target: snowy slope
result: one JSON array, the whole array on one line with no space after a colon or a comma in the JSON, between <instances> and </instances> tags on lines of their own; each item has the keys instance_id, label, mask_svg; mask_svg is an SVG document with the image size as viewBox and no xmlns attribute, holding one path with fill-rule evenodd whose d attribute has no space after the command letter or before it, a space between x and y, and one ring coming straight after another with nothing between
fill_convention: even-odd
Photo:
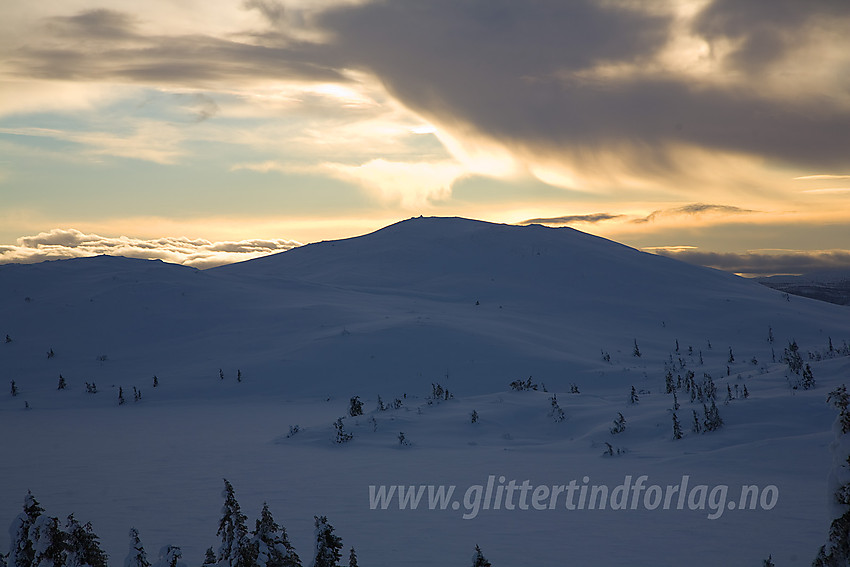
<instances>
[{"instance_id":1,"label":"snowy slope","mask_svg":"<svg viewBox=\"0 0 850 567\"><path fill-rule=\"evenodd\" d=\"M272 256L204 271L159 262L103 257L0 267L0 379L15 380L19 396L1 395L0 522L11 521L31 488L50 514L91 519L116 565L126 555L126 531L135 524L152 554L166 543L182 544L188 565L200 565L205 547L214 546L222 475L232 481L252 522L266 499L304 558L309 557L313 514L327 514L346 543L356 546L363 565L464 565L477 542L494 565L561 565L568 555L577 564L681 565L756 564L772 552L779 565L807 564L827 535L826 483L833 412L823 403L827 391L847 378L850 358L839 356L812 363L819 384L813 391L792 390L780 356L791 339L816 357L850 339L848 308L785 295L748 280L645 253L567 228L516 227L455 218L416 218L356 238L308 245ZM693 511L499 511L465 521L454 511L369 510L368 484L480 483L497 474L551 484L585 476L614 485L643 474L667 485L688 474L709 483L776 484L783 496L776 509L730 513L712 521ZM691 410L703 410L679 392L685 439L671 441L671 396L663 394L665 368L712 375L721 393L746 383L752 396L720 406L725 427L708 435L690 432ZM362 397L367 415L345 421L355 440L340 447L331 442L333 421L344 414L351 396ZM549 392L511 392L507 383L531 376ZM456 399L429 404L432 382L449 388ZM553 392L566 412L567 420L558 424L548 415ZM377 396L402 399L402 409L376 412ZM608 431L619 411L627 417L628 431L615 436ZM626 452L621 457L602 457L605 441ZM632 385L642 394L639 405L627 403ZM399 430L414 442L410 448L397 445ZM84 382L96 382L99 393L85 394ZM285 438L291 424L304 428L296 437ZM141 403L131 400L134 385L144 393ZM425 531L442 543L435 548L422 535ZM129 403L116 405L119 385ZM482 416L479 424L468 423L473 409ZM56 390L60 372L69 389ZM636 340L642 356L632 356Z\"/></svg>"}]
</instances>

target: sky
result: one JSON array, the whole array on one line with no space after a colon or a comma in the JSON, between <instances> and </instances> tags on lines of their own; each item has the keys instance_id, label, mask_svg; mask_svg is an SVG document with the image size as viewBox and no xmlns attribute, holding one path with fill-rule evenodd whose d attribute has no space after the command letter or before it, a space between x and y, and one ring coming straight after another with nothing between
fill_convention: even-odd
<instances>
[{"instance_id":1,"label":"sky","mask_svg":"<svg viewBox=\"0 0 850 567\"><path fill-rule=\"evenodd\" d=\"M0 3L0 264L109 253L177 262L202 268L284 250L302 243L360 235L414 215L461 216L496 222L569 226L649 251L745 274L797 273L826 268L850 268L850 36L850 3L842 0L665 0L401 1L336 0L53 0Z\"/></svg>"}]
</instances>

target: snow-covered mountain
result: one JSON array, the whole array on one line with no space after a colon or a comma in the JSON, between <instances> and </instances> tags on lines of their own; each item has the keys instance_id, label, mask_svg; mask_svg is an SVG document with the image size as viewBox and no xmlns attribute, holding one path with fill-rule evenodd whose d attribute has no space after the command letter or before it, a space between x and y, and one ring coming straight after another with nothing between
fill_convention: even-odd
<instances>
[{"instance_id":1,"label":"snow-covered mountain","mask_svg":"<svg viewBox=\"0 0 850 567\"><path fill-rule=\"evenodd\" d=\"M743 278L645 253L567 228L519 227L455 218L414 218L361 237L308 245L275 255L203 271L152 261L107 257L0 266L0 378L14 382L19 394L0 396L2 443L0 521L11 521L30 488L51 514L91 519L116 565L126 556L126 531L134 524L153 550L167 544L182 544L187 565L200 565L205 547L215 546L222 475L232 481L251 519L266 500L304 558L311 554L312 515L326 513L366 565L463 565L477 542L494 565L684 565L756 565L771 552L778 565L807 564L825 539L829 521L826 484L833 411L823 403L829 389L846 380L850 358L840 355L850 332L847 308L787 295ZM707 483L776 485L782 498L772 509L726 513L714 520L691 510L494 511L466 521L455 511L370 510L368 485L485 482L491 474L552 484L586 476L615 485L644 474L666 485L688 475ZM705 409L683 389L678 392L684 439L671 440L672 396L664 393L667 370L675 377L712 375L724 428L704 435L691 432L692 412ZM814 369L817 387L797 390L781 355L793 340ZM334 419L347 415L351 396L362 398L366 415L344 419L355 439L341 446L332 442ZM532 377L538 391L514 392L507 384ZM613 436L609 430L619 411L627 421L627 431ZM453 400L428 400L437 384L454 394ZM567 418L557 423L551 415L553 393ZM387 404L398 397L401 408L377 412L378 394ZM606 442L623 454L605 458ZM398 431L404 431L411 446L399 446ZM86 393L85 383L96 383L98 394ZM641 401L628 403L633 385ZM128 403L117 405L119 386ZM285 437L296 423L303 432ZM60 373L69 386L57 390ZM473 409L482 417L470 424Z\"/></svg>"}]
</instances>

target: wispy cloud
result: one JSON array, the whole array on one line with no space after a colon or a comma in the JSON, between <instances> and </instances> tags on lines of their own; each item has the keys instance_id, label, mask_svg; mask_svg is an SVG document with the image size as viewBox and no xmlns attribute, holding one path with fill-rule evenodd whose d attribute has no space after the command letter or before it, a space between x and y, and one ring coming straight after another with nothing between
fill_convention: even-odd
<instances>
[{"instance_id":1,"label":"wispy cloud","mask_svg":"<svg viewBox=\"0 0 850 567\"><path fill-rule=\"evenodd\" d=\"M528 219L517 224L523 225L534 224L554 224L563 225L575 223L597 223L619 218L625 216L620 214L600 213L592 213L594 214L573 215L569 215L557 217Z\"/></svg>"},{"instance_id":2,"label":"wispy cloud","mask_svg":"<svg viewBox=\"0 0 850 567\"><path fill-rule=\"evenodd\" d=\"M843 193L850 192L850 187L843 187L839 188L829 188L815 189L802 191L802 193L815 194L824 194Z\"/></svg>"},{"instance_id":3,"label":"wispy cloud","mask_svg":"<svg viewBox=\"0 0 850 567\"><path fill-rule=\"evenodd\" d=\"M291 249L300 246L299 242L280 239L257 239L213 242L202 239L190 239L182 237L170 237L154 239L142 239L127 237L106 237L95 234L86 234L76 229L55 229L33 236L17 238L17 245L0 247L0 263L32 263L50 260L107 255L144 259L156 259L203 269L254 258Z\"/></svg>"},{"instance_id":4,"label":"wispy cloud","mask_svg":"<svg viewBox=\"0 0 850 567\"><path fill-rule=\"evenodd\" d=\"M634 223L648 223L654 221L660 217L676 216L681 215L690 215L694 216L711 214L722 215L735 215L759 212L752 210L730 205L722 205L698 203L694 203L683 206L655 211L645 217L631 220Z\"/></svg>"},{"instance_id":5,"label":"wispy cloud","mask_svg":"<svg viewBox=\"0 0 850 567\"><path fill-rule=\"evenodd\" d=\"M815 175L800 176L792 179L797 180L827 180L846 179L850 179L850 175L823 174L817 174Z\"/></svg>"}]
</instances>

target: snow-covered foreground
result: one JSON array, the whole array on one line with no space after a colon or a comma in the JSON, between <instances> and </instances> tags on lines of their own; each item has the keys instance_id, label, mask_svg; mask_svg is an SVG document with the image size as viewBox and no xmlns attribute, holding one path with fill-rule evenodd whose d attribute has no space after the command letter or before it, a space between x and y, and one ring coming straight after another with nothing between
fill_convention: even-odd
<instances>
[{"instance_id":1,"label":"snow-covered foreground","mask_svg":"<svg viewBox=\"0 0 850 567\"><path fill-rule=\"evenodd\" d=\"M771 553L777 565L808 565L826 539L830 518L827 483L835 411L825 404L826 393L850 377L850 358L839 353L850 336L849 309L786 295L739 278L646 254L568 229L502 226L459 219L412 219L365 237L311 245L266 258L202 272L156 262L104 257L0 268L0 340L0 378L15 382L18 396L0 395L0 522L11 522L31 489L50 515L90 520L115 566L127 555L127 531L135 525L151 555L166 544L181 545L187 565L201 565L205 548L215 546L224 476L232 482L251 526L265 500L306 563L312 555L313 515L327 515L346 545L356 547L361 565L468 565L476 543L494 565L757 565ZM692 432L694 409L702 422L704 406L682 386L677 392L683 439L673 440L673 395L665 393L665 371L703 386L711 375L723 426L709 433ZM398 499L372 510L379 486L456 486L445 510L429 510L427 488L417 510L399 510ZM817 380L814 389L794 389L782 351L794 340ZM606 510L580 505L581 487L606 486ZM669 510L655 496L681 483L687 477L689 497L678 510L678 494L671 494ZM756 485L761 498L754 511L737 507L742 485ZM626 482L647 486L619 510L613 492ZM487 484L502 497L500 510L483 509ZM333 423L342 417L351 442L336 444ZM531 376L538 391L513 391L508 383ZM365 415L347 416L352 396L361 397ZM453 399L430 400L437 384L453 393ZM625 432L610 433L619 412L626 418ZM506 498L511 479L530 488ZM386 405L399 398L400 408L378 411L378 394ZM553 394L566 419L557 423L552 411ZM576 509L565 507L571 480ZM7 549L10 536L0 531L0 549ZM85 382L96 384L97 394L86 393ZM57 390L60 372L68 387ZM630 404L632 385L640 400ZM127 403L118 406L119 386Z\"/></svg>"}]
</instances>

